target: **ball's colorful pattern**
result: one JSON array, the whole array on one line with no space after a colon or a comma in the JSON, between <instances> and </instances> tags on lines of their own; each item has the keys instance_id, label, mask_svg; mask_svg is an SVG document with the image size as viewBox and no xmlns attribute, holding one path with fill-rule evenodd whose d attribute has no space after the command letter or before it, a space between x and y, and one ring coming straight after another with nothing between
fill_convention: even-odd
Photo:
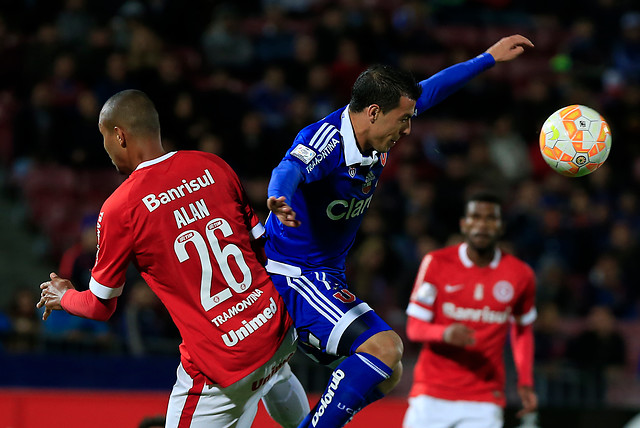
<instances>
[{"instance_id":1,"label":"ball's colorful pattern","mask_svg":"<svg viewBox=\"0 0 640 428\"><path fill-rule=\"evenodd\" d=\"M540 135L540 150L543 158L554 170L563 175L573 177L578 177L586 175L594 171L602 165L609 155L611 144L611 134L608 124L600 114L591 108L581 105L572 105L562 108L553 113L544 123Z\"/></svg>"}]
</instances>

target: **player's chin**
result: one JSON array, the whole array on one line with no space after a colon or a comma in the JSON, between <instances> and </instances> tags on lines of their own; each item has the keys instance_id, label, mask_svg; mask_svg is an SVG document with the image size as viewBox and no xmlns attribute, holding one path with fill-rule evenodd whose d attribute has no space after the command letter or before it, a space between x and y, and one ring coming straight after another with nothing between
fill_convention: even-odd
<instances>
[{"instance_id":1,"label":"player's chin","mask_svg":"<svg viewBox=\"0 0 640 428\"><path fill-rule=\"evenodd\" d=\"M475 235L471 237L470 236L469 240L472 247L479 251L487 250L493 248L495 242L492 236L486 235Z\"/></svg>"},{"instance_id":2,"label":"player's chin","mask_svg":"<svg viewBox=\"0 0 640 428\"><path fill-rule=\"evenodd\" d=\"M379 152L384 153L386 153L390 151L393 146L397 143L397 140L392 140L388 142L382 150L379 150Z\"/></svg>"}]
</instances>

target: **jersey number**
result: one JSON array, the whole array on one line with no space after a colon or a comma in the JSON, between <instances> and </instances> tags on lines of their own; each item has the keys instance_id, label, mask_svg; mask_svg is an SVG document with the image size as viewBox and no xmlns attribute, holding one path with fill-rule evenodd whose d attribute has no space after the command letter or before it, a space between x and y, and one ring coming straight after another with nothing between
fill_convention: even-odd
<instances>
[{"instance_id":1,"label":"jersey number","mask_svg":"<svg viewBox=\"0 0 640 428\"><path fill-rule=\"evenodd\" d=\"M181 233L174 242L174 250L181 263L190 258L186 248L187 243L193 243L200 259L202 270L200 294L202 307L207 311L228 299L232 296L231 289L237 293L243 293L250 288L252 281L252 275L240 249L236 245L231 243L222 247L216 235L217 230L225 239L234 233L228 222L222 218L215 218L206 224L206 237L215 260L226 282L228 287L212 296L211 293L213 272L211 263L210 254L206 241L198 231L188 230ZM242 279L239 283L231 271L229 264L230 256L234 259L242 275Z\"/></svg>"}]
</instances>

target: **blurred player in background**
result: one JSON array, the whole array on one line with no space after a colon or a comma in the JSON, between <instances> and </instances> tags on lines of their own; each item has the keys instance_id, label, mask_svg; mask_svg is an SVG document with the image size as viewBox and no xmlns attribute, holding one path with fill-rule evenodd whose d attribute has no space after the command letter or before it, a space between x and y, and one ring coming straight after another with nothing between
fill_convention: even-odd
<instances>
[{"instance_id":1,"label":"blurred player in background","mask_svg":"<svg viewBox=\"0 0 640 428\"><path fill-rule=\"evenodd\" d=\"M348 290L345 277L345 260L386 162L389 149L402 137L410 133L412 117L437 104L472 78L498 62L512 60L533 44L525 37L515 35L502 39L476 58L450 67L419 83L407 72L387 66L375 66L360 74L353 87L350 104L300 131L284 158L274 170L269 184L267 206L272 211L266 223L268 239L265 248L268 258L267 269L284 300L300 335L300 346L322 358L336 356L346 357L334 370L329 383L320 400L300 427L341 427L362 407L386 394L399 382L402 371L401 360L403 345L399 336L365 303Z\"/></svg>"},{"instance_id":2,"label":"blurred player in background","mask_svg":"<svg viewBox=\"0 0 640 428\"><path fill-rule=\"evenodd\" d=\"M62 309L74 315L105 321L115 312L117 297L122 293L127 266L133 262L147 283L167 307L182 336L181 361L177 371L177 380L169 399L166 427L251 427L261 397L273 418L285 427L295 427L309 411L308 401L300 383L291 373L287 361L295 351L296 334L283 302L270 280L253 247L264 230L253 210L234 171L217 156L200 152L166 152L162 147L158 114L151 100L141 91L127 90L116 94L105 103L99 116L99 129L104 138L104 147L118 171L130 176L104 203L97 222L98 250L88 290L79 293L68 280L51 273L51 280L42 284L38 307L45 306L44 319L55 309Z\"/></svg>"},{"instance_id":3,"label":"blurred player in background","mask_svg":"<svg viewBox=\"0 0 640 428\"><path fill-rule=\"evenodd\" d=\"M532 269L519 259L503 252L496 246L503 230L500 199L489 193L480 193L467 200L464 216L460 219L460 229L465 238L464 243L434 251L424 257L418 273L408 307L407 335L410 340L423 344L414 372L414 378L403 428L498 428L503 426L503 408L505 404L505 372L503 350L509 331L518 379L518 393L524 405L518 417L537 409L537 397L533 388L534 342L532 324L536 317L535 300L535 278Z\"/></svg>"}]
</instances>

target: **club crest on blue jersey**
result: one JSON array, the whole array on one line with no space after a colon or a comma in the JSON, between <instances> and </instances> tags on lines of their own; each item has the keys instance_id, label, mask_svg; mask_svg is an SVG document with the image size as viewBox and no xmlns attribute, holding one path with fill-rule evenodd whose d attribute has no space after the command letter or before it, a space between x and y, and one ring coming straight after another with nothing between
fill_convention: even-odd
<instances>
[{"instance_id":1,"label":"club crest on blue jersey","mask_svg":"<svg viewBox=\"0 0 640 428\"><path fill-rule=\"evenodd\" d=\"M371 190L373 181L375 180L375 176L376 175L371 172L369 172L366 177L365 182L362 187L362 191L364 194L368 194Z\"/></svg>"},{"instance_id":2,"label":"club crest on blue jersey","mask_svg":"<svg viewBox=\"0 0 640 428\"><path fill-rule=\"evenodd\" d=\"M380 154L380 161L382 166L385 166L386 164L388 153L385 152Z\"/></svg>"},{"instance_id":3,"label":"club crest on blue jersey","mask_svg":"<svg viewBox=\"0 0 640 428\"><path fill-rule=\"evenodd\" d=\"M354 178L356 174L356 168L354 167L349 167L348 172L349 176L352 178Z\"/></svg>"}]
</instances>

